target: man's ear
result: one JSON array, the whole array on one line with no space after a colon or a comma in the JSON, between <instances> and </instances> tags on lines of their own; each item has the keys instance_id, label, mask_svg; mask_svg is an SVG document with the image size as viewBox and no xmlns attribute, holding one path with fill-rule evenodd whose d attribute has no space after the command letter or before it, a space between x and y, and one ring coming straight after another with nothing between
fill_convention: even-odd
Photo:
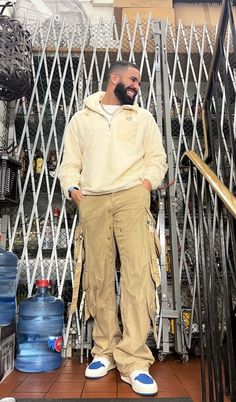
<instances>
[{"instance_id":1,"label":"man's ear","mask_svg":"<svg viewBox=\"0 0 236 402\"><path fill-rule=\"evenodd\" d=\"M115 72L114 71L111 75L111 81L113 85L117 85L120 79L119 75Z\"/></svg>"}]
</instances>

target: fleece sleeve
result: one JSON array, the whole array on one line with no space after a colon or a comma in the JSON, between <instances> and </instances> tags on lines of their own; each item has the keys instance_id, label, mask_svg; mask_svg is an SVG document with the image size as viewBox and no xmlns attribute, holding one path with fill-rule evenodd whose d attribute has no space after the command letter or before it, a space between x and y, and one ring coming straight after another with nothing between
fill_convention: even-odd
<instances>
[{"instance_id":1,"label":"fleece sleeve","mask_svg":"<svg viewBox=\"0 0 236 402\"><path fill-rule=\"evenodd\" d=\"M80 145L79 140L79 127L76 123L76 116L74 116L66 127L64 137L64 149L62 161L61 165L60 165L58 177L62 188L67 199L69 199L69 195L68 190L72 187L80 187L80 178L82 167L82 158Z\"/></svg>"},{"instance_id":2,"label":"fleece sleeve","mask_svg":"<svg viewBox=\"0 0 236 402\"><path fill-rule=\"evenodd\" d=\"M154 118L150 114L144 140L144 162L145 166L144 179L148 179L152 185L152 189L157 189L161 183L165 176L167 170L166 155L163 145L162 141L162 137L159 128L156 123Z\"/></svg>"}]
</instances>

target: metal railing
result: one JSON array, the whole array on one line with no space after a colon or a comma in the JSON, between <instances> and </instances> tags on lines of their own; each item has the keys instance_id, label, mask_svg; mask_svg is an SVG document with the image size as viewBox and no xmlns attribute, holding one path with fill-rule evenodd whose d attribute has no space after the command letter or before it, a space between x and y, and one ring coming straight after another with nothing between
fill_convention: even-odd
<instances>
[{"instance_id":1,"label":"metal railing","mask_svg":"<svg viewBox=\"0 0 236 402\"><path fill-rule=\"evenodd\" d=\"M196 312L198 321L201 355L202 395L202 401L224 401L224 394L227 393L232 402L236 400L236 388L235 377L236 373L235 348L236 335L235 330L235 298L236 272L235 268L236 254L235 242L236 224L232 217L236 218L236 198L224 185L207 165L194 152L187 152L184 156L190 160L191 194L191 212L193 219L193 225L195 241L195 263L194 274L196 282Z\"/></svg>"},{"instance_id":2,"label":"metal railing","mask_svg":"<svg viewBox=\"0 0 236 402\"><path fill-rule=\"evenodd\" d=\"M232 107L232 94L235 102L235 83L230 71L225 54L224 43L229 21L232 37L232 41L235 57L236 47L236 37L232 10L230 1L225 0L222 5L220 20L204 98L202 114L204 138L204 160L194 151L185 152L182 162L188 160L190 164L190 175L191 212L193 219L193 229L195 240L195 265L194 274L196 282L196 312L198 321L201 356L202 401L223 401L226 393L232 402L236 402L236 309L235 305L236 287L236 178L235 162L236 150L234 118ZM225 127L222 123L220 109L220 101L225 110L224 115L227 122L228 146L225 147ZM213 120L217 129L213 130Z\"/></svg>"}]
</instances>

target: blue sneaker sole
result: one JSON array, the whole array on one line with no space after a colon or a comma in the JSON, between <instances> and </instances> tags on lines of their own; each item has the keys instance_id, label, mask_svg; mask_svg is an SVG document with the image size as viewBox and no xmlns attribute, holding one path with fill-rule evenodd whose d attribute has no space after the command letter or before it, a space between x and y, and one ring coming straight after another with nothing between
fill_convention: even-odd
<instances>
[{"instance_id":1,"label":"blue sneaker sole","mask_svg":"<svg viewBox=\"0 0 236 402\"><path fill-rule=\"evenodd\" d=\"M158 387L157 390L152 392L146 393L141 392L135 389L135 387L133 387L131 382L129 378L130 377L125 377L121 375L121 378L122 380L130 385L133 391L139 395L144 396L153 396L157 394L158 392Z\"/></svg>"}]
</instances>

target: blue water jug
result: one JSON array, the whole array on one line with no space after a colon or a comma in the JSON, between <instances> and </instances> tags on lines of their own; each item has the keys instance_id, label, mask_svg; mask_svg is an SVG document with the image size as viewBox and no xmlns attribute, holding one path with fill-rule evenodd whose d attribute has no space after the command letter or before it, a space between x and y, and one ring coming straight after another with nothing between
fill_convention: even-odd
<instances>
[{"instance_id":1,"label":"blue water jug","mask_svg":"<svg viewBox=\"0 0 236 402\"><path fill-rule=\"evenodd\" d=\"M18 263L18 259L16 255L1 248L0 249L0 326L9 324L15 320L16 308L16 280Z\"/></svg>"},{"instance_id":2,"label":"blue water jug","mask_svg":"<svg viewBox=\"0 0 236 402\"><path fill-rule=\"evenodd\" d=\"M19 312L16 335L17 341L17 348L15 364L15 368L20 371L27 372L38 372L49 371L60 367L61 363L62 335L64 316L64 305L63 301L53 296L48 294L48 292L51 286L51 282L45 279L36 281L37 291L35 295L21 302L19 306Z\"/></svg>"}]
</instances>

